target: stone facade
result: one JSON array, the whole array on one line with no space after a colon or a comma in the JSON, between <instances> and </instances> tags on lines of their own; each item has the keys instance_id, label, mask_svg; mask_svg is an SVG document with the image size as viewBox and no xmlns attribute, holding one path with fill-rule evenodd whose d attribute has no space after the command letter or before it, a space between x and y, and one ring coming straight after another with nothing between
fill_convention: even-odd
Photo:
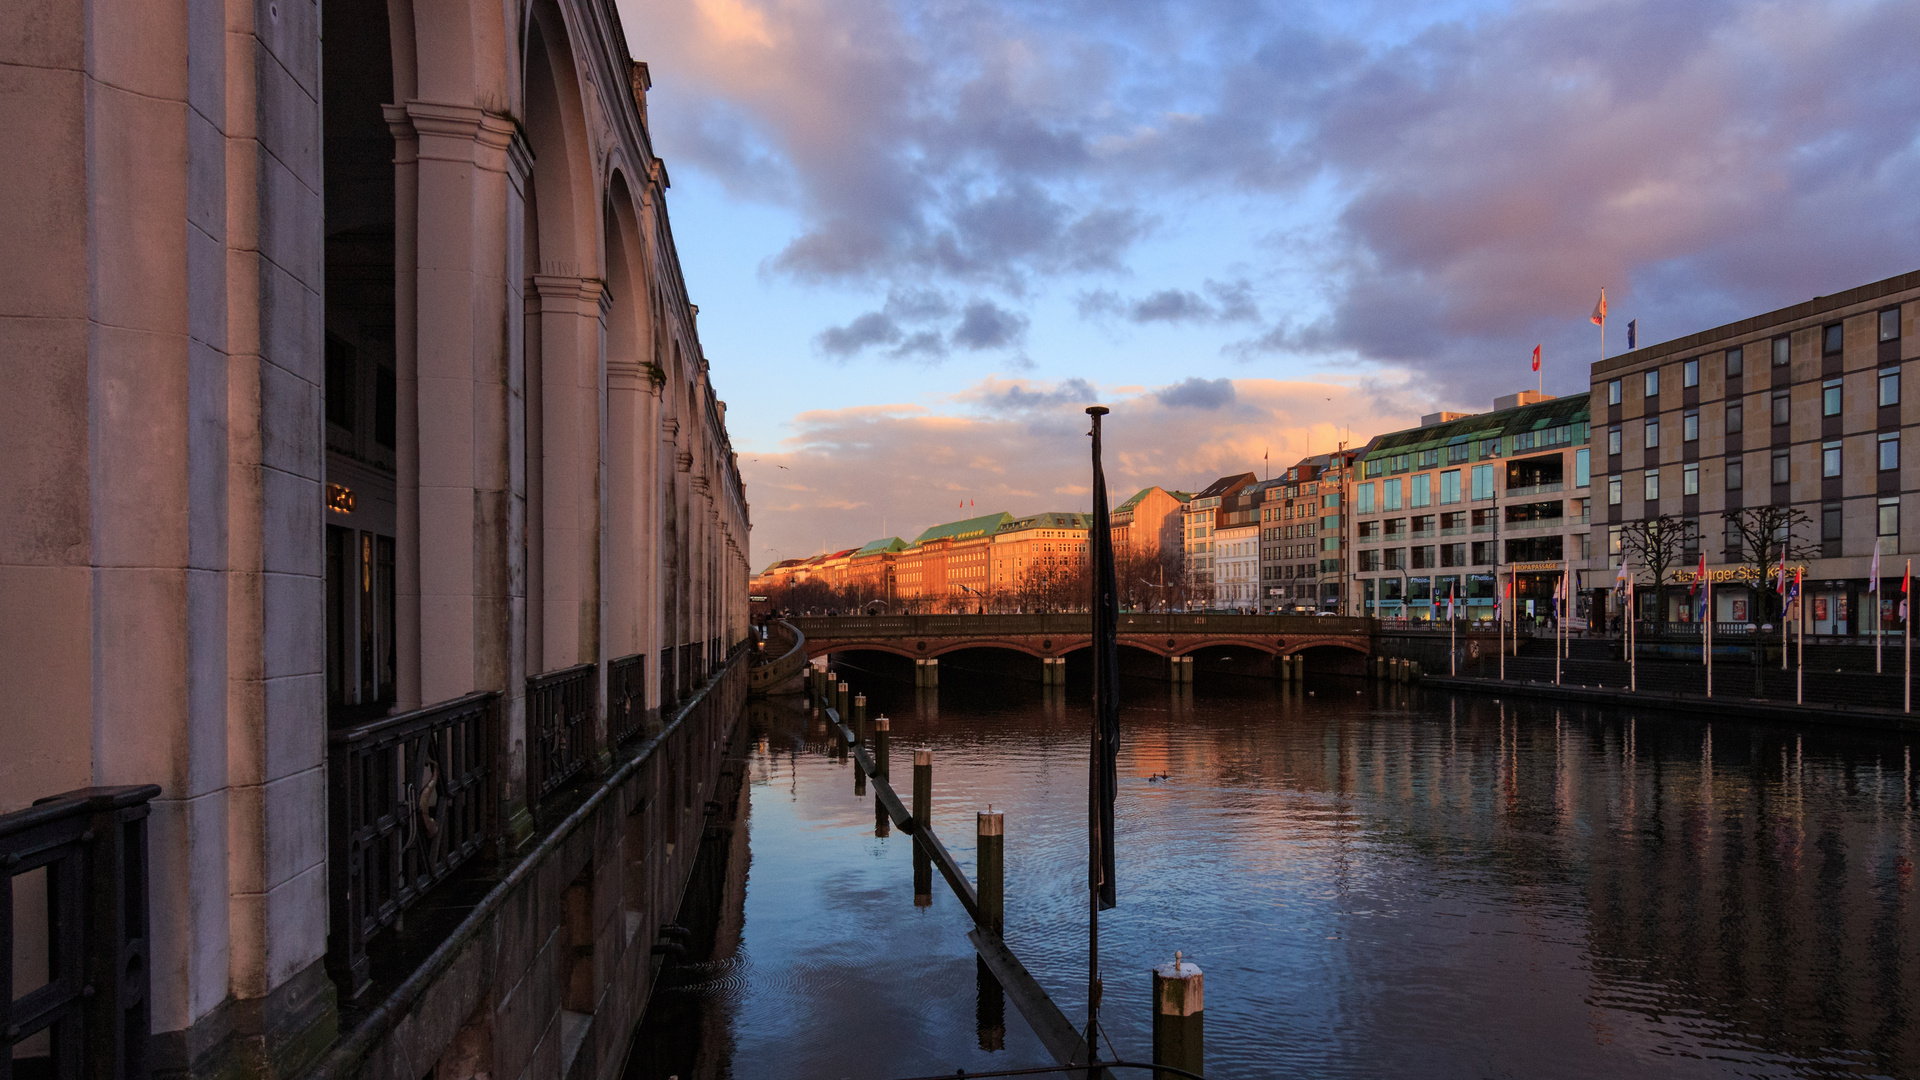
<instances>
[{"instance_id":1,"label":"stone facade","mask_svg":"<svg viewBox=\"0 0 1920 1080\"><path fill-rule=\"evenodd\" d=\"M614 5L606 0L497 0L462 6L292 0L164 5L23 0L5 19L6 202L0 209L0 363L9 393L0 409L0 643L0 812L86 784L160 783L152 814L152 1020L162 1072L293 1072L333 1036L333 991L320 965L328 943L327 726L490 691L501 695L496 796L526 836L526 678L580 663L597 664L599 717L607 716L607 661L695 644L710 658L745 636L747 505L667 223L665 170L648 143L645 68L630 59ZM645 707L660 706L660 679L647 678Z\"/></svg>"}]
</instances>

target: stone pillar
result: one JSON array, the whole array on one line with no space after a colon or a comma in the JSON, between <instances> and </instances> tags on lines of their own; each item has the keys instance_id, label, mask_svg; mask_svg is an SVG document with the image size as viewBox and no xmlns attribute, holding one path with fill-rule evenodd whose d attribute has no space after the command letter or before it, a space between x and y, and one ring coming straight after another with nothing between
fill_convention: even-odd
<instances>
[{"instance_id":1,"label":"stone pillar","mask_svg":"<svg viewBox=\"0 0 1920 1080\"><path fill-rule=\"evenodd\" d=\"M541 274L533 279L539 322L541 381L541 455L537 466L541 477L542 590L539 617L544 640L540 671L551 671L599 659L599 512L601 473L600 360L604 330L601 283L593 278Z\"/></svg>"}]
</instances>

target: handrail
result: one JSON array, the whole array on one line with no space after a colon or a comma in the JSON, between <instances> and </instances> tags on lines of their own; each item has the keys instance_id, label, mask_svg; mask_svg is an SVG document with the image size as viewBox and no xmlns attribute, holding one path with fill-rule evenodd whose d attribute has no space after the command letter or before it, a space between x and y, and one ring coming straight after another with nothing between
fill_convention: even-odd
<instances>
[{"instance_id":1,"label":"handrail","mask_svg":"<svg viewBox=\"0 0 1920 1080\"><path fill-rule=\"evenodd\" d=\"M424 894L479 853L496 828L491 778L497 737L499 694L488 691L331 732L328 739L328 829L331 923L327 963L349 998L358 994L370 981L367 942L398 921Z\"/></svg>"},{"instance_id":2,"label":"handrail","mask_svg":"<svg viewBox=\"0 0 1920 1080\"><path fill-rule=\"evenodd\" d=\"M13 983L13 963L0 963L0 1073L19 1076L38 1062L14 1057L15 1047L44 1031L51 1033L45 1075L145 1080L150 1070L147 819L150 801L162 792L157 785L83 788L44 799L0 818L0 955L15 955L16 895L32 900L24 888L17 895L12 879L42 871L44 932L49 947L47 981L22 993Z\"/></svg>"},{"instance_id":3,"label":"handrail","mask_svg":"<svg viewBox=\"0 0 1920 1080\"><path fill-rule=\"evenodd\" d=\"M777 623L785 629L792 641L791 647L777 657L748 667L749 693L766 694L771 687L778 686L799 673L807 662L806 635L787 620L781 619Z\"/></svg>"},{"instance_id":4,"label":"handrail","mask_svg":"<svg viewBox=\"0 0 1920 1080\"><path fill-rule=\"evenodd\" d=\"M591 662L527 678L526 693L528 792L535 803L554 791L584 768L591 754L597 708L596 665Z\"/></svg>"},{"instance_id":5,"label":"handrail","mask_svg":"<svg viewBox=\"0 0 1920 1080\"><path fill-rule=\"evenodd\" d=\"M638 653L608 661L608 739L611 746L617 747L642 729L646 710L645 655Z\"/></svg>"}]
</instances>

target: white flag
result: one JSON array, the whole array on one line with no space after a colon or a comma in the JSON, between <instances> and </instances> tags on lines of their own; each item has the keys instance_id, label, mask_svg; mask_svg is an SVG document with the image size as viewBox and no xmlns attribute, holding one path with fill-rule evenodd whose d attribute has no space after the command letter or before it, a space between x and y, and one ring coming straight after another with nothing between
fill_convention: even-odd
<instances>
[{"instance_id":1,"label":"white flag","mask_svg":"<svg viewBox=\"0 0 1920 1080\"><path fill-rule=\"evenodd\" d=\"M1868 592L1877 594L1879 581L1881 574L1881 559L1880 542L1877 538L1872 559Z\"/></svg>"}]
</instances>

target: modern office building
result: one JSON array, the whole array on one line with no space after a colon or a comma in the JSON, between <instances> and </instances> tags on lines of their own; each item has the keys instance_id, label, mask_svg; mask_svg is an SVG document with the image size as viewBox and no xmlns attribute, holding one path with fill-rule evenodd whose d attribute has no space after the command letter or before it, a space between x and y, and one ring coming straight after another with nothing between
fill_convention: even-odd
<instances>
[{"instance_id":1,"label":"modern office building","mask_svg":"<svg viewBox=\"0 0 1920 1080\"><path fill-rule=\"evenodd\" d=\"M1589 554L1589 498L1588 395L1554 399L1526 392L1498 399L1492 412L1473 415L1438 413L1425 417L1421 426L1376 437L1359 456L1353 490L1351 543L1355 555L1353 611L1358 614L1425 621L1443 613L1448 595L1458 596L1466 606L1465 618L1492 619L1497 600L1511 579L1521 614L1544 614L1560 573L1583 569Z\"/></svg>"},{"instance_id":2,"label":"modern office building","mask_svg":"<svg viewBox=\"0 0 1920 1080\"><path fill-rule=\"evenodd\" d=\"M1881 613L1880 626L1897 630L1897 589L1905 555L1920 546L1920 459L1903 456L1906 433L1920 423L1920 395L1904 390L1904 366L1920 356L1920 270L1829 295L1604 360L1592 367L1594 488L1603 498L1591 528L1596 557L1586 583L1595 590L1607 587L1622 556L1622 531L1633 521L1671 514L1691 524L1685 571L1664 597L1642 592L1643 617L1660 603L1669 622L1691 621L1691 608L1682 600L1702 550L1716 583L1716 620L1738 622L1767 618L1751 576L1741 574L1742 545L1725 514L1759 506L1789 507L1803 515L1791 536L1810 600L1811 633L1855 637L1875 632L1867 585L1876 544L1882 555Z\"/></svg>"},{"instance_id":3,"label":"modern office building","mask_svg":"<svg viewBox=\"0 0 1920 1080\"><path fill-rule=\"evenodd\" d=\"M1182 531L1189 591L1199 606L1211 606L1216 602L1214 569L1216 534L1220 529L1253 522L1254 511L1244 493L1259 482L1251 471L1220 477L1189 500L1184 510Z\"/></svg>"}]
</instances>

